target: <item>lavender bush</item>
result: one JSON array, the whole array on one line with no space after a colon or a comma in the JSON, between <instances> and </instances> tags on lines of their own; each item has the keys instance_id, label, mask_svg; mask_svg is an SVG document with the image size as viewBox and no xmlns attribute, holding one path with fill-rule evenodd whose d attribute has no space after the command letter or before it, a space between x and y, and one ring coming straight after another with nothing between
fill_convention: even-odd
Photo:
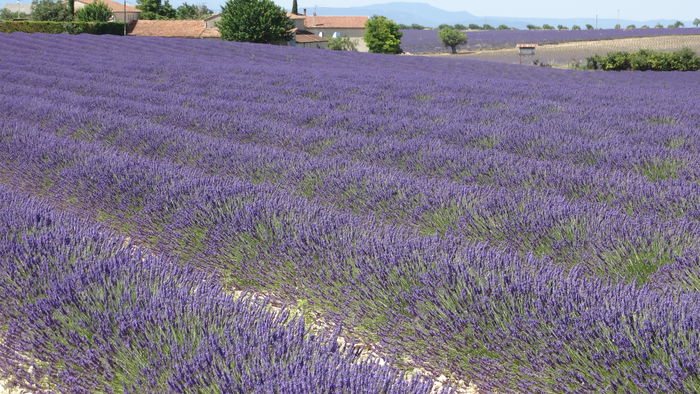
<instances>
[{"instance_id":1,"label":"lavender bush","mask_svg":"<svg viewBox=\"0 0 700 394\"><path fill-rule=\"evenodd\" d=\"M222 392L429 392L433 383L416 377L409 381L398 371L371 361L358 361L352 345L339 347L333 335L312 336L305 326L303 318L285 311L273 313L265 309L266 305L246 296L236 299L224 293L211 276L187 266L175 265L132 246L124 239L64 214L54 212L44 203L0 188L0 328L0 372L14 376L16 383L27 388L77 392L153 391L196 392L202 390Z\"/></svg>"},{"instance_id":2,"label":"lavender bush","mask_svg":"<svg viewBox=\"0 0 700 394\"><path fill-rule=\"evenodd\" d=\"M467 32L468 42L460 48L471 50L513 48L519 43L535 43L540 45L561 43L566 42L604 40L635 37L648 37L672 35L700 35L700 28L682 28L642 29L632 29L566 30L495 30L473 31ZM438 53L447 52L446 48L440 42L437 30L419 30L412 29L400 31L403 33L401 46L404 51L412 53Z\"/></svg>"},{"instance_id":3,"label":"lavender bush","mask_svg":"<svg viewBox=\"0 0 700 394\"><path fill-rule=\"evenodd\" d=\"M472 380L485 389L529 391L603 390L692 391L698 383L698 300L700 233L698 78L693 74L597 74L535 69L476 62L313 51L222 42L104 37L66 37L13 34L0 38L0 51L16 55L1 58L0 182L16 190L45 198L64 210L110 227L152 252L215 275L226 285L252 290L265 289L295 302L301 300L330 320L343 325L345 335L370 340L396 364L416 363L434 372ZM122 60L101 51L108 44L141 59L125 69L114 66Z\"/></svg>"}]
</instances>

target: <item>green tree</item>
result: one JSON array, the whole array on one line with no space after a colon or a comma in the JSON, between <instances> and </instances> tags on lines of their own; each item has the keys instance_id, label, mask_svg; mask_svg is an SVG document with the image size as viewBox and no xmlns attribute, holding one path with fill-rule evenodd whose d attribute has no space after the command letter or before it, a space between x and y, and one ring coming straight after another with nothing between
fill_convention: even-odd
<instances>
[{"instance_id":1,"label":"green tree","mask_svg":"<svg viewBox=\"0 0 700 394\"><path fill-rule=\"evenodd\" d=\"M685 26L683 22L679 21L676 21L676 22L668 26L668 28L678 28L683 27Z\"/></svg>"},{"instance_id":2,"label":"green tree","mask_svg":"<svg viewBox=\"0 0 700 394\"><path fill-rule=\"evenodd\" d=\"M539 30L542 28L538 26L537 25L529 24L526 26L528 30Z\"/></svg>"},{"instance_id":3,"label":"green tree","mask_svg":"<svg viewBox=\"0 0 700 394\"><path fill-rule=\"evenodd\" d=\"M618 29L617 30L621 29L621 25L620 24L616 24L614 27L614 29Z\"/></svg>"},{"instance_id":4,"label":"green tree","mask_svg":"<svg viewBox=\"0 0 700 394\"><path fill-rule=\"evenodd\" d=\"M443 44L447 47L451 48L452 54L457 54L456 47L467 42L467 37L465 33L454 29L450 27L439 30L439 38Z\"/></svg>"},{"instance_id":5,"label":"green tree","mask_svg":"<svg viewBox=\"0 0 700 394\"><path fill-rule=\"evenodd\" d=\"M572 28L572 30L581 30L581 27L578 25L573 25Z\"/></svg>"},{"instance_id":6,"label":"green tree","mask_svg":"<svg viewBox=\"0 0 700 394\"><path fill-rule=\"evenodd\" d=\"M448 27L452 27L448 24L440 24L438 27L438 29L442 29Z\"/></svg>"},{"instance_id":7,"label":"green tree","mask_svg":"<svg viewBox=\"0 0 700 394\"><path fill-rule=\"evenodd\" d=\"M594 26L590 24L586 24L585 26L587 30L594 30Z\"/></svg>"},{"instance_id":8,"label":"green tree","mask_svg":"<svg viewBox=\"0 0 700 394\"><path fill-rule=\"evenodd\" d=\"M495 30L495 29L492 25L488 24L484 24L482 27L483 30Z\"/></svg>"},{"instance_id":9,"label":"green tree","mask_svg":"<svg viewBox=\"0 0 700 394\"><path fill-rule=\"evenodd\" d=\"M695 18L692 23L696 27L700 26L700 18Z\"/></svg>"},{"instance_id":10,"label":"green tree","mask_svg":"<svg viewBox=\"0 0 700 394\"><path fill-rule=\"evenodd\" d=\"M0 20L11 20L17 18L23 19L28 17L29 16L25 13L21 12L13 12L6 8L2 8L1 10L0 8Z\"/></svg>"},{"instance_id":11,"label":"green tree","mask_svg":"<svg viewBox=\"0 0 700 394\"><path fill-rule=\"evenodd\" d=\"M298 15L298 7L297 0L293 0L293 2L291 12L293 14Z\"/></svg>"},{"instance_id":12,"label":"green tree","mask_svg":"<svg viewBox=\"0 0 700 394\"><path fill-rule=\"evenodd\" d=\"M328 49L342 51L357 51L357 48L355 44L349 37L345 36L346 37L335 37L329 38L328 43Z\"/></svg>"},{"instance_id":13,"label":"green tree","mask_svg":"<svg viewBox=\"0 0 700 394\"><path fill-rule=\"evenodd\" d=\"M104 22L108 21L112 18L113 14L112 10L104 1L98 0L93 3L87 4L83 7L79 9L76 15L79 21L88 22Z\"/></svg>"},{"instance_id":14,"label":"green tree","mask_svg":"<svg viewBox=\"0 0 700 394\"><path fill-rule=\"evenodd\" d=\"M655 28L664 28L664 27L661 23L657 23L655 26Z\"/></svg>"},{"instance_id":15,"label":"green tree","mask_svg":"<svg viewBox=\"0 0 700 394\"><path fill-rule=\"evenodd\" d=\"M152 20L153 19L158 19L160 14L161 4L161 0L137 0L137 4L136 8L142 11L140 14L140 19Z\"/></svg>"},{"instance_id":16,"label":"green tree","mask_svg":"<svg viewBox=\"0 0 700 394\"><path fill-rule=\"evenodd\" d=\"M469 30L481 30L481 26L476 24L472 24L474 23L468 25Z\"/></svg>"},{"instance_id":17,"label":"green tree","mask_svg":"<svg viewBox=\"0 0 700 394\"><path fill-rule=\"evenodd\" d=\"M70 21L73 19L67 4L53 1L51 0L34 0L32 3L32 19L38 21Z\"/></svg>"},{"instance_id":18,"label":"green tree","mask_svg":"<svg viewBox=\"0 0 700 394\"><path fill-rule=\"evenodd\" d=\"M504 24L502 24L497 27L498 30L509 30L510 28L510 27Z\"/></svg>"},{"instance_id":19,"label":"green tree","mask_svg":"<svg viewBox=\"0 0 700 394\"><path fill-rule=\"evenodd\" d=\"M199 7L193 4L189 4L185 2L176 9L176 18L185 20L196 19L200 19L201 17Z\"/></svg>"},{"instance_id":20,"label":"green tree","mask_svg":"<svg viewBox=\"0 0 700 394\"><path fill-rule=\"evenodd\" d=\"M553 30L555 29L554 26L547 24L543 24L542 28L546 30Z\"/></svg>"},{"instance_id":21,"label":"green tree","mask_svg":"<svg viewBox=\"0 0 700 394\"><path fill-rule=\"evenodd\" d=\"M68 0L68 6L71 17L71 20L74 20L75 16L75 1L73 0Z\"/></svg>"},{"instance_id":22,"label":"green tree","mask_svg":"<svg viewBox=\"0 0 700 394\"><path fill-rule=\"evenodd\" d=\"M284 10L271 0L229 0L222 8L221 19L218 23L221 38L225 40L260 43L272 43L290 40L292 36L293 22L287 16Z\"/></svg>"},{"instance_id":23,"label":"green tree","mask_svg":"<svg viewBox=\"0 0 700 394\"><path fill-rule=\"evenodd\" d=\"M365 24L365 28L364 39L368 47L370 52L390 54L397 54L402 52L400 47L402 34L399 30L397 24L391 20L383 16L374 15Z\"/></svg>"},{"instance_id":24,"label":"green tree","mask_svg":"<svg viewBox=\"0 0 700 394\"><path fill-rule=\"evenodd\" d=\"M424 30L425 28L426 27L419 24L414 24L416 23L410 25L411 30L412 29L420 30Z\"/></svg>"},{"instance_id":25,"label":"green tree","mask_svg":"<svg viewBox=\"0 0 700 394\"><path fill-rule=\"evenodd\" d=\"M214 11L213 11L206 6L207 5L201 4L203 5L198 6L199 14L201 18L205 18L214 14Z\"/></svg>"},{"instance_id":26,"label":"green tree","mask_svg":"<svg viewBox=\"0 0 700 394\"><path fill-rule=\"evenodd\" d=\"M454 29L461 30L467 30L467 26L458 23L454 25Z\"/></svg>"},{"instance_id":27,"label":"green tree","mask_svg":"<svg viewBox=\"0 0 700 394\"><path fill-rule=\"evenodd\" d=\"M636 25L632 24L630 25L629 25L625 28L628 29L636 29Z\"/></svg>"},{"instance_id":28,"label":"green tree","mask_svg":"<svg viewBox=\"0 0 700 394\"><path fill-rule=\"evenodd\" d=\"M560 30L568 30L568 27L560 24L558 26L557 24L557 29Z\"/></svg>"},{"instance_id":29,"label":"green tree","mask_svg":"<svg viewBox=\"0 0 700 394\"><path fill-rule=\"evenodd\" d=\"M170 4L169 0L165 0L158 13L158 18L156 19L175 19L176 17L176 9Z\"/></svg>"},{"instance_id":30,"label":"green tree","mask_svg":"<svg viewBox=\"0 0 700 394\"><path fill-rule=\"evenodd\" d=\"M214 13L205 5L201 5L199 6L192 4L185 3L176 8L175 18L183 20L202 19Z\"/></svg>"}]
</instances>

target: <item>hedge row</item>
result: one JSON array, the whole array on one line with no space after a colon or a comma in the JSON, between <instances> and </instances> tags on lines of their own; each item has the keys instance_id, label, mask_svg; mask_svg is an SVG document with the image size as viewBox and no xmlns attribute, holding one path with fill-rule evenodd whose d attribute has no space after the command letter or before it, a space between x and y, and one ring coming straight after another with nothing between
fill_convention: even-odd
<instances>
[{"instance_id":1,"label":"hedge row","mask_svg":"<svg viewBox=\"0 0 700 394\"><path fill-rule=\"evenodd\" d=\"M124 22L65 22L43 21L2 21L0 24L0 32L7 33L18 32L59 34L63 33L76 34L86 33L89 34L98 34L124 35Z\"/></svg>"},{"instance_id":2,"label":"hedge row","mask_svg":"<svg viewBox=\"0 0 700 394\"><path fill-rule=\"evenodd\" d=\"M700 58L690 48L685 48L674 52L663 52L648 50L642 50L633 53L625 52L615 52L604 55L597 55L587 58L587 68L595 70L615 71L628 70L636 70L645 71L649 70L658 71L695 71L700 70Z\"/></svg>"}]
</instances>

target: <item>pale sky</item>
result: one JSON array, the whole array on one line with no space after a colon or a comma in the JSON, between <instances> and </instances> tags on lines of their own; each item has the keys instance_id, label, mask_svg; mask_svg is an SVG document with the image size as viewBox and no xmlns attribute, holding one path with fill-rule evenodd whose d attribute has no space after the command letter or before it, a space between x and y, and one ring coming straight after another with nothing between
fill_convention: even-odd
<instances>
[{"instance_id":1,"label":"pale sky","mask_svg":"<svg viewBox=\"0 0 700 394\"><path fill-rule=\"evenodd\" d=\"M576 1L566 0L532 0L526 1L516 0L465 1L455 0L397 0L395 1L428 3L435 7L451 11L466 11L478 16L531 17L554 18L570 18L595 17L596 13L601 18L617 18L619 9L621 19L641 20L658 19L671 19L692 20L700 17L700 0L580 0ZM347 7L394 2L390 0L298 0L299 7L311 9L315 6L324 7ZM292 0L273 0L287 10L291 9Z\"/></svg>"}]
</instances>

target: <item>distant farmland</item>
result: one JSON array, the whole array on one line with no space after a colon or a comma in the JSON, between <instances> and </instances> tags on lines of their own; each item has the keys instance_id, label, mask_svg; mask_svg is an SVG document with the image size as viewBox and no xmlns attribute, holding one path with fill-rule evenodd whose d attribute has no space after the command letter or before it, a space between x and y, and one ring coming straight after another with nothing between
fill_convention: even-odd
<instances>
[{"instance_id":1,"label":"distant farmland","mask_svg":"<svg viewBox=\"0 0 700 394\"><path fill-rule=\"evenodd\" d=\"M623 29L579 30L502 30L468 31L468 42L460 49L471 51L479 50L513 48L519 43L535 43L539 45L556 44L565 42L609 40L613 39L639 37L650 37L672 35L700 35L700 28L677 28L665 29ZM437 30L402 30L402 50L411 53L443 53L447 52L444 46L440 43Z\"/></svg>"},{"instance_id":2,"label":"distant farmland","mask_svg":"<svg viewBox=\"0 0 700 394\"><path fill-rule=\"evenodd\" d=\"M531 64L536 61L549 64L566 66L571 63L581 62L585 63L586 58L598 54L603 54L616 51L636 51L642 49L647 49L670 52L687 47L700 54L700 35L685 35L683 36L668 36L633 38L627 38L610 40L575 42L547 45L536 47L536 55L523 57L523 64ZM518 49L513 48L488 51L478 51L461 55L473 59L501 62L515 64L519 63Z\"/></svg>"}]
</instances>

